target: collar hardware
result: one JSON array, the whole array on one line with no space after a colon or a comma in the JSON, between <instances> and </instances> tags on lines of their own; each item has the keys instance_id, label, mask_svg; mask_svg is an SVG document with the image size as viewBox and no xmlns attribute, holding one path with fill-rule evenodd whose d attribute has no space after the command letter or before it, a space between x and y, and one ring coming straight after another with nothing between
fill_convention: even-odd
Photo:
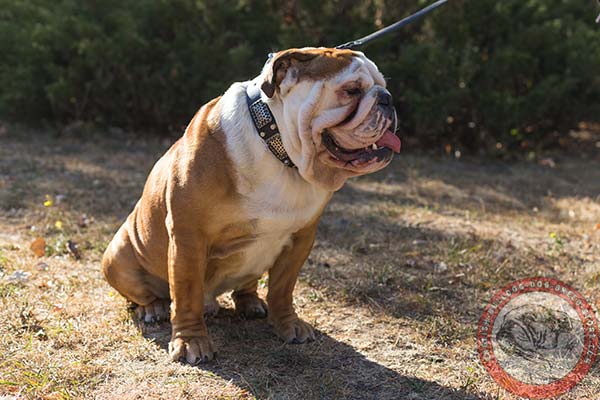
<instances>
[{"instance_id":1,"label":"collar hardware","mask_svg":"<svg viewBox=\"0 0 600 400\"><path fill-rule=\"evenodd\" d=\"M266 144L269 150L284 164L289 167L295 167L292 161L289 157L284 147L280 132L274 117L271 111L266 103L261 100L261 91L256 84L250 84L246 90L246 95L248 107L253 123L260 137Z\"/></svg>"}]
</instances>

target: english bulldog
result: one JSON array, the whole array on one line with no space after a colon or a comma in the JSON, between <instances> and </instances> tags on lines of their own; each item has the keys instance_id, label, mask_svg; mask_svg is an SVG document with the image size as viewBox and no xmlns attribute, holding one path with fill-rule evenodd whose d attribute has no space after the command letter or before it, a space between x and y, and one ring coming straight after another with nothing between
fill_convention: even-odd
<instances>
[{"instance_id":1,"label":"english bulldog","mask_svg":"<svg viewBox=\"0 0 600 400\"><path fill-rule=\"evenodd\" d=\"M147 322L170 318L173 330L168 352L172 359L193 364L213 359L216 350L209 336L204 317L219 310L216 297L231 290L236 311L250 318L267 316L276 333L287 343L303 343L314 339L313 328L298 317L293 307L293 292L299 271L311 251L319 219L330 197L351 177L375 172L385 167L400 149L400 141L396 134L396 112L384 78L374 63L361 52L328 48L303 48L282 51L272 55L259 76L250 81L235 83L221 96L201 107L187 127L182 137L157 161L147 179L142 196L107 248L102 261L103 272L108 282L121 294L136 305L138 317ZM268 292L265 303L257 294L257 282L268 270Z\"/></svg>"}]
</instances>

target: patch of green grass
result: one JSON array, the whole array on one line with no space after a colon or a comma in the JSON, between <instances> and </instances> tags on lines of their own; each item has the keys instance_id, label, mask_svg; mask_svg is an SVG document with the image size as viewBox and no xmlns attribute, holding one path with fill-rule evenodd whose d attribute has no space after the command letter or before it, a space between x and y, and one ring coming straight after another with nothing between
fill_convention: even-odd
<instances>
[{"instance_id":1,"label":"patch of green grass","mask_svg":"<svg viewBox=\"0 0 600 400\"><path fill-rule=\"evenodd\" d=\"M475 332L473 326L455 320L444 316L428 316L423 322L421 326L421 331L425 337L443 346L450 346L465 339L472 337Z\"/></svg>"},{"instance_id":2,"label":"patch of green grass","mask_svg":"<svg viewBox=\"0 0 600 400\"><path fill-rule=\"evenodd\" d=\"M17 295L19 289L19 285L14 283L0 283L0 298L6 298L13 297Z\"/></svg>"},{"instance_id":3,"label":"patch of green grass","mask_svg":"<svg viewBox=\"0 0 600 400\"><path fill-rule=\"evenodd\" d=\"M9 260L5 253L3 249L0 248L0 273L2 273L9 265Z\"/></svg>"}]
</instances>

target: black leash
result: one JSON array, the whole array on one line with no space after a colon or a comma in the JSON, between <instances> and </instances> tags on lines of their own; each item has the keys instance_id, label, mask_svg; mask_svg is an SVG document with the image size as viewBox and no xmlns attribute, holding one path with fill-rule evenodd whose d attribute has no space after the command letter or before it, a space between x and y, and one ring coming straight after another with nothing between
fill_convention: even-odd
<instances>
[{"instance_id":1,"label":"black leash","mask_svg":"<svg viewBox=\"0 0 600 400\"><path fill-rule=\"evenodd\" d=\"M365 45L375 40L394 32L418 19L448 2L448 0L439 0L432 4L405 18L389 26L368 35L362 38L336 46L337 49L350 49L352 50ZM600 24L600 15L595 21ZM600 0L596 1L600 4Z\"/></svg>"},{"instance_id":2,"label":"black leash","mask_svg":"<svg viewBox=\"0 0 600 400\"><path fill-rule=\"evenodd\" d=\"M337 46L336 49L355 49L365 45L370 42L396 31L408 24L418 19L437 8L445 4L449 0L440 0L409 16L389 26L368 35L362 38Z\"/></svg>"}]
</instances>

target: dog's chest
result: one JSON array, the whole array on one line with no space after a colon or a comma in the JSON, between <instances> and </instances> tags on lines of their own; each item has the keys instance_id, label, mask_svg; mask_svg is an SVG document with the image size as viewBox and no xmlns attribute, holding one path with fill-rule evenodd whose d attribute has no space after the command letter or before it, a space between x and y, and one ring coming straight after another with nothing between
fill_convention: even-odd
<instances>
[{"instance_id":1,"label":"dog's chest","mask_svg":"<svg viewBox=\"0 0 600 400\"><path fill-rule=\"evenodd\" d=\"M249 278L259 277L272 266L286 246L291 246L293 234L306 226L317 218L329 198L329 193L307 185L299 188L289 187L285 191L281 188L269 187L258 188L244 197L242 208L246 217L252 221L252 239L245 244L235 256L236 264L223 284L223 289L232 289L247 282ZM292 189L303 189L297 191Z\"/></svg>"}]
</instances>

